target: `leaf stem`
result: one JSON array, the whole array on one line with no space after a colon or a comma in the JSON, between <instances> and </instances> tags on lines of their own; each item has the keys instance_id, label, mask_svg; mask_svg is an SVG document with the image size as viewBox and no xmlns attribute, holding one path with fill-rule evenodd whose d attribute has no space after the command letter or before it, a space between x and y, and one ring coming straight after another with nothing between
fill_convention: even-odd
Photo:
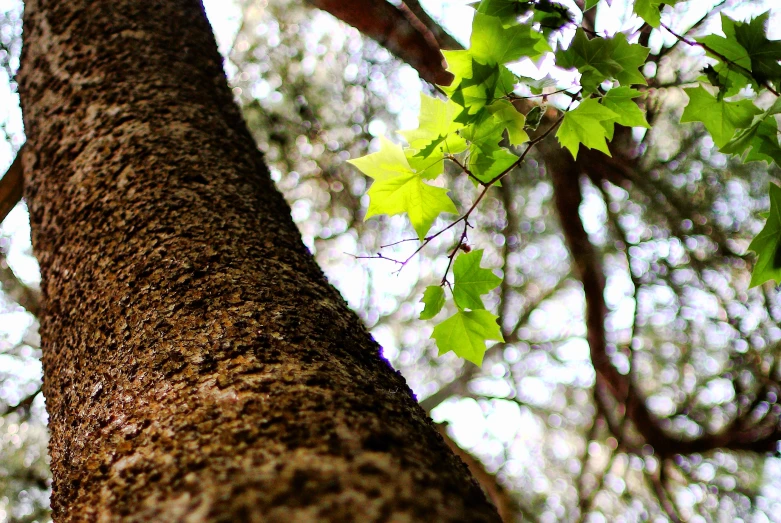
<instances>
[{"instance_id":1,"label":"leaf stem","mask_svg":"<svg viewBox=\"0 0 781 523\"><path fill-rule=\"evenodd\" d=\"M781 94L766 81L764 82L760 82L754 77L752 72L746 68L729 59L725 56L706 44L689 39L677 33L664 23L660 22L661 26L674 36L681 42L693 47L699 47L733 67L749 77L754 79L761 85L776 96L781 96Z\"/></svg>"}]
</instances>

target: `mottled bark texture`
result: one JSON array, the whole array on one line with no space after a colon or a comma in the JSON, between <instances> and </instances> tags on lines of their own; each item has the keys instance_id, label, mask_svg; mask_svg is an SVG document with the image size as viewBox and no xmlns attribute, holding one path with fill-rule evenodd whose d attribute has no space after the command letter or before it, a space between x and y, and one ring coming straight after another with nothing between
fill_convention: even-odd
<instances>
[{"instance_id":1,"label":"mottled bark texture","mask_svg":"<svg viewBox=\"0 0 781 523\"><path fill-rule=\"evenodd\" d=\"M31 213L34 247L42 269L44 386L50 416L54 514L57 521L286 521L498 521L498 516L464 466L447 447L415 401L403 378L380 357L379 348L321 273L302 242L233 101L208 23L198 0L28 0L25 12L25 44L20 83L28 142L24 155L27 200Z\"/></svg>"}]
</instances>

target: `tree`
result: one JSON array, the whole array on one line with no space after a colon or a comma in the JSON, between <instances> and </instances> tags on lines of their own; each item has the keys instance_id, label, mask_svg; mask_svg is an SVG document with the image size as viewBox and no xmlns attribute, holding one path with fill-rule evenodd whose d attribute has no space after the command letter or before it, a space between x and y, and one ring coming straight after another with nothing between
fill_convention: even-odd
<instances>
[{"instance_id":1,"label":"tree","mask_svg":"<svg viewBox=\"0 0 781 523\"><path fill-rule=\"evenodd\" d=\"M498 435L489 448L458 440L482 457L516 493L521 512L531 519L586 517L590 514L635 514L639 520L664 510L670 519L710 514L715 506L723 517L747 517L754 509L773 514L761 482L763 454L741 452L735 442L753 450L771 449L775 438L762 432L773 425L774 374L763 367L773 360L773 288L749 294L751 313L741 313L723 289L744 293L746 269L738 253L742 240L758 223L753 214L730 210L764 206L757 198L768 190L763 169L743 168L710 151L707 135L696 128L677 129L675 86L695 78L698 65L667 37L658 53L654 49L649 84L656 89L645 102L655 126L639 140L617 126L612 159L582 149L574 166L554 143L541 142L521 169L502 180L502 187L486 195L468 238L473 247L485 249L484 262L511 276L485 304L498 303L505 341L488 351L483 371L445 357L429 365L422 337L409 337L421 323L409 321L408 304L396 311L370 302L364 317L387 332L392 318L411 324L406 331L394 328L407 346L388 344L390 358L425 396L433 391L430 379L443 388L422 403L428 410L449 397L462 397L461 410L474 398L489 418L518 404L524 422L512 417L516 435L496 449ZM245 101L263 104L266 113L247 107L253 131L270 159L276 178L300 211L309 199L312 216L304 228L307 244L321 255L346 234L332 232L345 204L360 212L361 206L351 199L361 178L319 156L320 172L308 166L332 137L316 92L322 77L296 73L312 54L280 46L275 53L295 57L289 66L280 59L283 107L275 110L250 88L253 66L269 67L254 38L250 20L245 40L237 40L251 80L237 79ZM560 218L586 292L591 360L574 358L572 350L581 335L579 283L567 274L569 260L557 240ZM592 361L600 374L594 384L586 374L558 381L547 401L538 388L550 385L545 373L591 370ZM457 206L468 205L475 191L468 182L450 191ZM446 256L461 234L460 230L427 247ZM420 261L422 283L441 278L441 269ZM305 129L286 138L279 117ZM657 43L666 30L645 27L639 32ZM675 9L681 21L676 30L684 36L687 2ZM422 292L401 289L395 299L417 300ZM363 108L352 121L367 123L378 117ZM291 33L304 32L307 23L289 21ZM625 397L627 367L636 389ZM367 238L378 237L376 223L366 225ZM636 304L633 322L624 312L628 302ZM659 301L668 292L680 304ZM397 238L403 221L390 222ZM371 139L364 124L356 137ZM545 312L556 314L555 321L544 322ZM373 254L372 240L359 243ZM347 220L352 234L359 222ZM322 206L330 196L336 207Z\"/></svg>"},{"instance_id":2,"label":"tree","mask_svg":"<svg viewBox=\"0 0 781 523\"><path fill-rule=\"evenodd\" d=\"M379 355L379 348L323 276L307 252L232 99L209 27L199 1L153 2L124 1L107 3L29 1L25 8L25 48L19 82L28 140L23 155L34 245L41 266L43 299L41 326L47 405L50 417L54 517L61 521L107 520L214 521L306 520L361 521L389 519L496 521L497 515L461 462L455 458L416 403L404 381Z\"/></svg>"},{"instance_id":3,"label":"tree","mask_svg":"<svg viewBox=\"0 0 781 523\"><path fill-rule=\"evenodd\" d=\"M639 72L651 49L644 47L653 28L663 29L682 45L703 50L712 61L697 80L702 85L684 90L690 100L679 121L704 123L719 151L742 159L779 164L779 149L776 115L781 109L777 100L781 75L781 46L766 36L768 13L745 21L721 15L723 36L705 34L694 40L660 22L660 3L636 2L628 4L644 22L639 43L629 43L624 32L594 31L593 2L580 2L577 15L561 3L488 0L479 3L473 24L470 50L445 54L456 82L442 88L449 101L423 100L419 129L403 133L409 145L403 149L385 142L377 153L355 160L355 165L376 181L370 192L369 214L408 214L421 242L412 256L454 226L463 231L452 245L440 284L425 289L421 319L431 319L443 308L445 289L451 290L456 312L432 330L441 354L449 351L480 365L487 340L505 341L479 296L498 286L501 280L478 268L479 258L466 243L475 209L495 183L506 181L537 144L554 189L555 205L585 293L587 336L596 377L594 399L600 412L593 425L604 421L627 452L642 455L641 445L647 445L662 458L726 449L766 452L776 449L781 428L777 408L767 410L768 403L775 403L778 378L774 362L765 370L756 369L739 357L732 358L722 379L731 380L735 394L745 394L744 407L735 409L708 429L697 427L707 416L690 414L697 400L687 400L670 412L696 425L685 437L670 435L670 428L652 412L638 385L626 377L612 357L606 330L607 311L604 263L578 214L584 201L579 181L586 176L604 195L605 204L611 206L610 185L627 190L644 185L641 151L648 133L638 142L616 125L650 128L633 99L648 98L641 106L657 117L651 95L629 87L658 84L657 68L651 69L651 81ZM545 92L546 87L558 86L556 80L533 80L515 75L503 66L522 58L535 59L552 50L543 36L572 25L580 26L569 44L555 46L556 65L580 73L572 85ZM421 180L437 178L442 160L453 162L461 174L472 179L479 191L454 221L431 231L438 214L455 212L451 202ZM770 185L771 208L766 226L747 247L758 255L749 287L778 279L778 187ZM733 246L724 245L726 231L714 230L699 219L699 234L726 258L740 258ZM624 226L615 220L619 243L625 250L636 301L644 280L635 275ZM659 476L653 480L659 502L671 520L680 519ZM635 333L630 331L630 344L623 352L630 369L635 368ZM675 211L685 215L687 205L661 187L659 197L672 200ZM398 197L416 178L423 207L413 198ZM545 123L548 97L562 93L564 99ZM745 386L735 376L736 368L745 369L755 382ZM775 320L767 290L762 297L770 324ZM656 67L674 45L649 58ZM698 277L708 292L716 290L699 269ZM544 132L531 138L524 131L535 131L542 119ZM511 109L509 101L534 124L529 125ZM555 130L560 147L545 140ZM543 102L529 109L528 100L537 98ZM506 148L527 143L512 154ZM723 344L723 335L711 341L716 346ZM403 268L411 257L396 261ZM581 504L581 518L589 504ZM532 94L518 96L524 88ZM373 258L388 259L381 252Z\"/></svg>"}]
</instances>

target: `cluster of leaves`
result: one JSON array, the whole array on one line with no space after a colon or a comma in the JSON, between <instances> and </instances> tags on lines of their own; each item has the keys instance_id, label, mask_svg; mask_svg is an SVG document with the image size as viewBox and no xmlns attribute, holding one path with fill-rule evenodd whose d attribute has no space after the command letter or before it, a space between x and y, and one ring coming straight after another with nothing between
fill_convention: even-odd
<instances>
[{"instance_id":1,"label":"cluster of leaves","mask_svg":"<svg viewBox=\"0 0 781 523\"><path fill-rule=\"evenodd\" d=\"M503 341L495 316L486 310L481 297L502 283L491 271L480 267L482 250L472 251L466 244L470 216L488 190L520 164L531 148L555 130L558 142L576 158L581 145L610 155L609 142L613 139L615 126L650 128L637 101L645 96L646 79L642 72L650 49L631 41L622 33L604 37L575 24L576 16L562 5L548 0L484 0L477 4L469 49L444 52L449 71L455 76L451 86L439 86L446 100L422 95L418 128L400 133L409 146L403 147L381 138L379 151L350 162L375 181L368 192L370 200L367 216L407 214L421 244L416 253L446 230L463 223L463 232L449 255L449 263L439 286L429 286L424 293L422 319L433 319L443 309L449 288L457 312L434 327L433 336L441 354L451 351L480 366L488 340ZM767 15L742 23L722 15L723 36L710 35L692 41L673 33L682 43L702 48L714 63L705 68L699 85L685 90L690 100L680 121L703 123L722 153L743 156L745 161L760 160L779 163L781 157L775 115L781 112L777 89L781 81L781 41L770 41L766 35ZM781 277L781 188L770 187L772 205L767 225L749 247L759 255L750 285ZM579 84L560 89L552 79L534 80L516 75L507 66L523 59L536 60L553 52L557 67L579 73ZM478 191L471 208L460 214L445 188L429 183L443 173L448 160L473 181ZM633 11L652 27L662 27L660 9L677 1L635 0ZM577 26L569 46L553 49L551 35L568 26ZM460 216L437 232L428 234L437 218L444 213ZM568 103L553 110L546 106L551 93L568 98ZM537 129L546 111L559 114L547 128ZM580 18L599 1L586 0ZM768 104L768 94L777 98ZM448 278L452 266L453 284Z\"/></svg>"},{"instance_id":2,"label":"cluster of leaves","mask_svg":"<svg viewBox=\"0 0 781 523\"><path fill-rule=\"evenodd\" d=\"M781 165L781 149L776 115L781 113L781 101L778 97L781 84L781 41L770 41L765 33L769 15L765 14L747 22L738 22L722 14L721 20L724 36L709 35L688 43L702 47L716 64L706 67L699 86L685 89L690 101L681 118L682 122L702 122L721 152L740 157L745 161L763 161ZM781 194L781 188L771 184L769 189L771 205L770 213L765 227L749 246L757 255L750 285L756 286L770 280L781 282Z\"/></svg>"}]
</instances>

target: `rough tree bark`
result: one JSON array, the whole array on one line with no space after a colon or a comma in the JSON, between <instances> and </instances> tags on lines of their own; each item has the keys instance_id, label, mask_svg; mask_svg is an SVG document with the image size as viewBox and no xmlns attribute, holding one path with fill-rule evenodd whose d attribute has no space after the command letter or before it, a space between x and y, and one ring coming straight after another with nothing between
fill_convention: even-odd
<instances>
[{"instance_id":1,"label":"rough tree bark","mask_svg":"<svg viewBox=\"0 0 781 523\"><path fill-rule=\"evenodd\" d=\"M20 85L28 142L24 154L25 193L31 213L34 248L41 265L43 300L41 324L44 358L44 389L50 416L54 514L56 521L499 521L495 510L419 408L403 379L380 356L377 345L324 277L303 244L232 99L210 29L199 0L27 0L25 12L25 43Z\"/></svg>"}]
</instances>

